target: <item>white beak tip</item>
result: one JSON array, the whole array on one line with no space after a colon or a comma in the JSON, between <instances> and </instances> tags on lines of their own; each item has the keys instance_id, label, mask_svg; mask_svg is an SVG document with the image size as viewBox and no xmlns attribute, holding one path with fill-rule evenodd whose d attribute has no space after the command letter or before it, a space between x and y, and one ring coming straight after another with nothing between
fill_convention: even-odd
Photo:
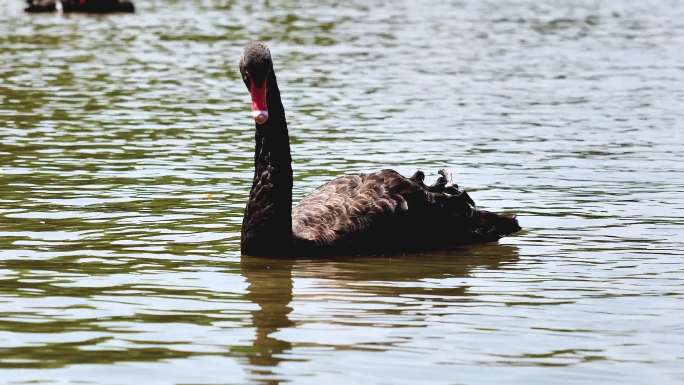
<instances>
[{"instance_id":1,"label":"white beak tip","mask_svg":"<svg viewBox=\"0 0 684 385\"><path fill-rule=\"evenodd\" d=\"M257 124L264 124L268 119L268 111L258 110L253 110L252 113L254 119Z\"/></svg>"}]
</instances>

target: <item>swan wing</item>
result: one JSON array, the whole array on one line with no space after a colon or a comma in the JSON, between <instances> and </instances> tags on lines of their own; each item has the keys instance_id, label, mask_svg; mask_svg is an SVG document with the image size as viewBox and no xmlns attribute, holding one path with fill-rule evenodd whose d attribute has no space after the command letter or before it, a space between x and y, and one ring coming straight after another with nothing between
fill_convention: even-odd
<instances>
[{"instance_id":1,"label":"swan wing","mask_svg":"<svg viewBox=\"0 0 684 385\"><path fill-rule=\"evenodd\" d=\"M293 208L293 234L295 239L319 249L323 246L337 249L342 253L352 253L379 250L443 247L447 244L458 244L497 239L504 235L501 226L496 230L493 221L498 218L515 221L514 229L518 225L514 218L477 210L474 203L466 193L456 187L438 183L430 187L423 185L423 172L417 172L412 178L407 178L392 170L383 170L370 174L343 175L321 186L307 196Z\"/></svg>"}]
</instances>

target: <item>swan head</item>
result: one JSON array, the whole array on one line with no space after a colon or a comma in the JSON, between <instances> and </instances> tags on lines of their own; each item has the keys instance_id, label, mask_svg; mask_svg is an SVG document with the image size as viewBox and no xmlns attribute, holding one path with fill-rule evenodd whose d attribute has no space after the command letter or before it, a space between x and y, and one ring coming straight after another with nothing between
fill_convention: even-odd
<instances>
[{"instance_id":1,"label":"swan head","mask_svg":"<svg viewBox=\"0 0 684 385\"><path fill-rule=\"evenodd\" d=\"M242 76L243 81L250 93L252 102L252 115L257 125L262 125L266 123L269 117L267 101L268 80L273 68L270 51L268 47L263 42L257 41L251 41L244 49L240 59L239 69Z\"/></svg>"}]
</instances>

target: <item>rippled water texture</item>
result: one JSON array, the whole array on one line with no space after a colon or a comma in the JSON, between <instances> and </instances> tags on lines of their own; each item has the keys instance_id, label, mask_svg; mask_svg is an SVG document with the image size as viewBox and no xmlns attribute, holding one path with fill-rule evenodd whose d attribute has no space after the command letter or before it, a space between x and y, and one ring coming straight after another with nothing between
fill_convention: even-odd
<instances>
[{"instance_id":1,"label":"rippled water texture","mask_svg":"<svg viewBox=\"0 0 684 385\"><path fill-rule=\"evenodd\" d=\"M137 15L23 15L21 0L0 2L0 382L11 384L279 384L684 384L684 261L684 4L676 1L470 1L440 2L186 1L138 0ZM239 226L252 172L253 136L248 95L237 75L240 48L254 37L270 42L294 142L295 200L324 181L343 173L391 167L409 175L418 167L433 175L445 166L483 208L517 213L525 231L501 242L444 253L319 261L280 261L239 257Z\"/></svg>"}]
</instances>

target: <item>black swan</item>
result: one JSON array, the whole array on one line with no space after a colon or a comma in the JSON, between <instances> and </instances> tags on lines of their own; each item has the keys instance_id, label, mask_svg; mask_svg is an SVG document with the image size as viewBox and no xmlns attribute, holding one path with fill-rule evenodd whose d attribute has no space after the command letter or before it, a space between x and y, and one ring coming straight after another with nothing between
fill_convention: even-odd
<instances>
[{"instance_id":1,"label":"black swan","mask_svg":"<svg viewBox=\"0 0 684 385\"><path fill-rule=\"evenodd\" d=\"M432 186L424 185L424 172L418 171L409 179L390 169L368 174L343 175L321 186L292 208L293 176L288 131L284 111L269 49L263 42L255 41L246 46L241 57L239 67L244 82L251 95L253 116L256 128L253 182L243 218L241 233L241 251L243 255L284 257L370 254L452 248L463 244L494 241L521 229L514 215L492 213L477 209L472 199L456 185L450 185L445 172L441 171L438 181Z\"/></svg>"},{"instance_id":2,"label":"black swan","mask_svg":"<svg viewBox=\"0 0 684 385\"><path fill-rule=\"evenodd\" d=\"M115 13L120 12L127 13L131 13L135 11L133 3L127 0L27 0L27 7L25 11L31 13L59 12L70 13L74 12L87 13Z\"/></svg>"}]
</instances>

